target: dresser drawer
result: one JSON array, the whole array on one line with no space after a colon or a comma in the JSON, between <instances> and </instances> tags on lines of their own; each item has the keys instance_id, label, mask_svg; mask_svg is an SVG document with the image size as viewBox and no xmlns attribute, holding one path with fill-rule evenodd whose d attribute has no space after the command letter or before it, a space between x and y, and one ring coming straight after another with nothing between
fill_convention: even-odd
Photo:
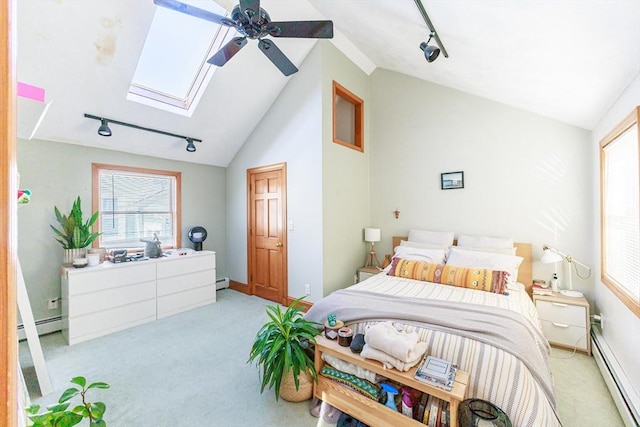
<instances>
[{"instance_id":1,"label":"dresser drawer","mask_svg":"<svg viewBox=\"0 0 640 427\"><path fill-rule=\"evenodd\" d=\"M586 327L579 327L554 321L542 320L542 326L544 335L551 344L557 344L571 348L575 347L581 350L588 351L587 334Z\"/></svg>"},{"instance_id":2,"label":"dresser drawer","mask_svg":"<svg viewBox=\"0 0 640 427\"><path fill-rule=\"evenodd\" d=\"M538 300L536 304L537 309L540 319L558 323L563 324L576 326L582 328L586 328L586 308L581 306L567 304L559 302L544 301Z\"/></svg>"}]
</instances>

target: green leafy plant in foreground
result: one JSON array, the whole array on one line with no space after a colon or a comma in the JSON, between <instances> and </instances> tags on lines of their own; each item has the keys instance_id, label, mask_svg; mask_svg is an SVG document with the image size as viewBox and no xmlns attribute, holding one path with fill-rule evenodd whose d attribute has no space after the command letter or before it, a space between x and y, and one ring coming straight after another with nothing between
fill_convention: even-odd
<instances>
[{"instance_id":1,"label":"green leafy plant in foreground","mask_svg":"<svg viewBox=\"0 0 640 427\"><path fill-rule=\"evenodd\" d=\"M61 244L64 249L75 249L88 247L101 233L96 232L92 232L92 227L99 215L99 211L94 212L90 218L85 223L83 220L83 214L81 208L81 200L79 196L74 202L71 210L68 216L61 214L60 210L54 206L54 213L59 224L60 224L60 229L50 225L55 234L56 240Z\"/></svg>"},{"instance_id":2,"label":"green leafy plant in foreground","mask_svg":"<svg viewBox=\"0 0 640 427\"><path fill-rule=\"evenodd\" d=\"M248 363L255 361L262 369L261 393L267 388L274 388L276 399L278 401L282 377L292 370L295 387L299 388L299 376L301 372L307 371L311 374L313 381L317 381L317 375L314 362L307 352L311 345L315 345L315 337L319 332L318 327L323 326L316 322L309 321L303 318L301 312L304 307L298 303L305 297L297 298L284 312L279 305L269 305L266 309L267 314L271 320L263 325L257 334L250 353Z\"/></svg>"},{"instance_id":3,"label":"green leafy plant in foreground","mask_svg":"<svg viewBox=\"0 0 640 427\"><path fill-rule=\"evenodd\" d=\"M78 424L85 418L89 418L89 427L106 427L106 422L102 419L106 410L106 405L102 402L97 402L91 403L86 400L86 393L91 389L109 389L109 384L102 382L96 382L86 385L86 379L81 376L71 378L70 382L76 385L65 390L59 398L58 403L47 406L47 411L39 414L40 409L40 405L33 405L25 409L27 415L31 422L33 427L70 427ZM82 403L69 410L73 398L80 395Z\"/></svg>"}]
</instances>

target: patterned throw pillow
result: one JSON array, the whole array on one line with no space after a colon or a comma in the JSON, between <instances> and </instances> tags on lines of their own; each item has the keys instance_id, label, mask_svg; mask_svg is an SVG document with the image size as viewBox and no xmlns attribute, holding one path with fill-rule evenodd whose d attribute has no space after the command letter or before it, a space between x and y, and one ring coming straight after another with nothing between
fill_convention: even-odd
<instances>
[{"instance_id":1,"label":"patterned throw pillow","mask_svg":"<svg viewBox=\"0 0 640 427\"><path fill-rule=\"evenodd\" d=\"M481 290L494 293L503 294L506 292L506 285L509 274L504 271L498 271L480 268L471 268L449 265L437 264L399 258L394 258L390 269L388 275L405 278L465 288Z\"/></svg>"}]
</instances>

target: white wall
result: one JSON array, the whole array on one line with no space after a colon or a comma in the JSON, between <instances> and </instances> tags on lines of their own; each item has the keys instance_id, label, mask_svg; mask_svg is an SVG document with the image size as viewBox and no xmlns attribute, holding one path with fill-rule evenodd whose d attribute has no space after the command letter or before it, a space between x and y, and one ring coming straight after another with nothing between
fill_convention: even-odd
<instances>
[{"instance_id":1,"label":"white wall","mask_svg":"<svg viewBox=\"0 0 640 427\"><path fill-rule=\"evenodd\" d=\"M323 258L324 262L323 277L323 291L325 296L333 291L353 283L353 277L357 269L363 266L368 249L363 239L363 228L373 225L369 223L369 146L370 136L368 121L370 104L368 76L363 72L333 45L328 43L323 45L323 90L322 94L323 122L322 146L323 150L322 167L323 179ZM332 87L334 79L364 101L365 120L364 127L364 153L333 142L333 108Z\"/></svg>"},{"instance_id":2,"label":"white wall","mask_svg":"<svg viewBox=\"0 0 640 427\"><path fill-rule=\"evenodd\" d=\"M311 294L306 301L316 301L322 297L322 185L321 140L322 136L321 73L321 53L317 45L300 67L300 71L292 76L284 89L227 168L227 188L229 273L232 280L247 284L247 208L246 169L283 162L287 162L287 219L294 222L294 231L288 231L288 296L298 297L304 294L304 284L311 284Z\"/></svg>"},{"instance_id":3,"label":"white wall","mask_svg":"<svg viewBox=\"0 0 640 427\"><path fill-rule=\"evenodd\" d=\"M191 247L192 243L188 240L187 232L190 227L200 225L207 229L208 237L202 249L216 251L217 277L225 277L227 273L226 241L225 168L181 162L56 142L33 140L18 140L18 164L21 188L30 189L33 193L30 203L18 208L18 226L19 256L35 320L44 319L60 315L60 310L47 310L46 299L60 297L60 281L59 270L63 256L63 249L56 241L48 224L56 224L54 205L64 213L68 213L76 197L80 195L84 213L91 211L92 177L92 162L166 170L182 172L182 246Z\"/></svg>"},{"instance_id":4,"label":"white wall","mask_svg":"<svg viewBox=\"0 0 640 427\"><path fill-rule=\"evenodd\" d=\"M597 279L595 289L596 312L602 313L604 321L602 333L607 343L612 349L638 395L640 395L640 365L638 357L640 353L640 319L633 314L601 281L601 269L600 262L593 263L594 275ZM593 159L591 166L593 173L591 184L593 189L592 208L593 212L599 212L600 207L599 190L599 141L640 104L640 73L602 118L592 133L591 144ZM600 217L598 213L592 224L592 232L595 237L594 241L595 259L600 260Z\"/></svg>"},{"instance_id":5,"label":"white wall","mask_svg":"<svg viewBox=\"0 0 640 427\"><path fill-rule=\"evenodd\" d=\"M460 234L507 235L520 242L533 243L534 277L549 280L554 266L539 263L543 243L554 245L590 266L594 264L592 223L594 219L591 202L594 189L590 186L592 157L589 133L585 130L486 99L379 68L371 75L371 93L373 108L371 115L370 191L371 195L371 222L382 229L381 251L391 253L391 236L406 235L409 228L450 231ZM440 173L464 170L464 189L440 190ZM581 280L574 277L574 287L592 297L594 279ZM392 214L397 208L401 212L398 220Z\"/></svg>"}]
</instances>

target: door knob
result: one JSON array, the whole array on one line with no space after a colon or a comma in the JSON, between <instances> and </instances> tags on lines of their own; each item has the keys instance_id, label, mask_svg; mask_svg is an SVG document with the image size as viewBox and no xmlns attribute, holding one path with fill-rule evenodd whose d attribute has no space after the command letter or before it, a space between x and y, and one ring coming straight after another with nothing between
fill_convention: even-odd
<instances>
[{"instance_id":1,"label":"door knob","mask_svg":"<svg viewBox=\"0 0 640 427\"><path fill-rule=\"evenodd\" d=\"M280 242L279 242L274 246L278 247L282 247L284 245Z\"/></svg>"}]
</instances>

